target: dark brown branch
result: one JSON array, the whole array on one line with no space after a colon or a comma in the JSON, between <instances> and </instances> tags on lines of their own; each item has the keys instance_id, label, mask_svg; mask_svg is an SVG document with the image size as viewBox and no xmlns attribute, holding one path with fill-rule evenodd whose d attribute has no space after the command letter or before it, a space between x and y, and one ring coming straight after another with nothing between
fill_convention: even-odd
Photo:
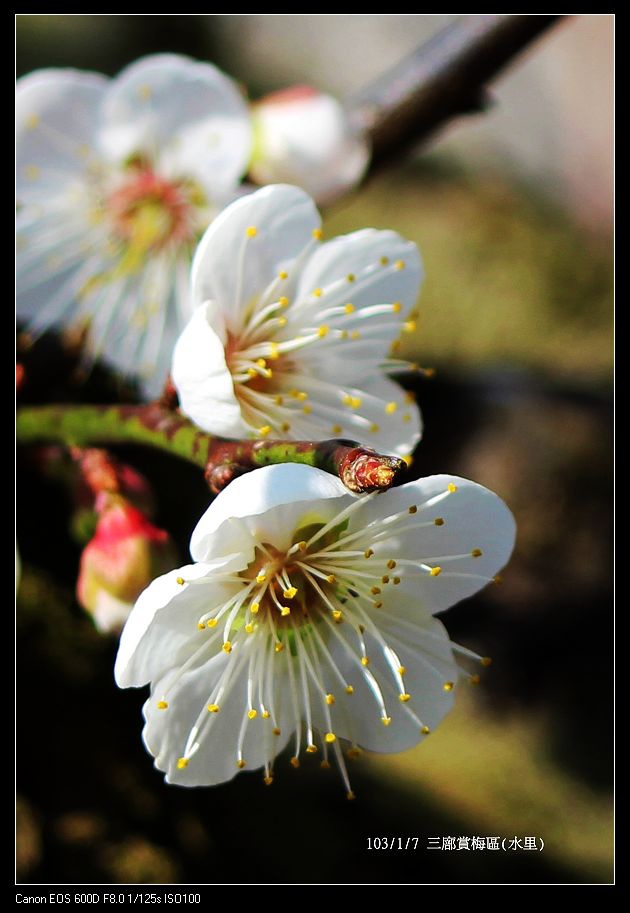
<instances>
[{"instance_id":1,"label":"dark brown branch","mask_svg":"<svg viewBox=\"0 0 630 913\"><path fill-rule=\"evenodd\" d=\"M466 16L450 25L349 101L348 107L356 124L370 134L373 145L373 166L377 166L412 145L426 140L439 128L456 116L484 110L487 106L486 84L520 51L563 16L535 14L526 15L495 14Z\"/></svg>"}]
</instances>

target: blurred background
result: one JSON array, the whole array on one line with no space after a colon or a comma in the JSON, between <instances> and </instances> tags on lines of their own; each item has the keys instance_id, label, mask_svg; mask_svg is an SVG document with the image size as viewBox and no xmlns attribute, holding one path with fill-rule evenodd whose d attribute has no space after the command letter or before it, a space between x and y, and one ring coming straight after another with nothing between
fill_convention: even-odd
<instances>
[{"instance_id":1,"label":"blurred background","mask_svg":"<svg viewBox=\"0 0 630 913\"><path fill-rule=\"evenodd\" d=\"M419 244L427 268L416 333L405 336L405 355L438 371L432 380L404 382L417 393L427 429L411 470L416 476L448 471L475 479L501 494L517 516L517 551L500 585L453 609L443 618L453 639L495 659L477 688L461 688L456 709L422 747L394 756L363 756L350 770L358 801L348 804L336 775L305 763L297 772L281 757L273 787L263 787L259 773L242 774L225 786L190 791L165 786L140 742L142 693L117 691L111 674L117 643L98 634L73 597L80 550L67 480L35 448L18 452L17 527L23 573L18 598L18 727L17 881L21 883L608 883L612 877L612 653L611 574L612 380L612 15L570 17L531 46L495 83L490 112L452 124L447 131L324 212L327 237L369 225L396 230ZM212 61L246 86L252 98L294 82L308 82L343 97L352 95L453 19L442 15L247 15L232 16L17 15L17 75L45 66L76 66L113 74L142 54L169 50ZM200 471L165 455L127 446L115 452L151 479L159 500L158 523L173 533L185 561L189 534L209 499ZM99 369L81 386L70 380L64 354L53 336L45 336L30 352L25 402L111 401L113 381ZM544 852L427 852L427 837L459 836L542 837ZM417 851L368 851L367 837L419 836Z\"/></svg>"}]
</instances>

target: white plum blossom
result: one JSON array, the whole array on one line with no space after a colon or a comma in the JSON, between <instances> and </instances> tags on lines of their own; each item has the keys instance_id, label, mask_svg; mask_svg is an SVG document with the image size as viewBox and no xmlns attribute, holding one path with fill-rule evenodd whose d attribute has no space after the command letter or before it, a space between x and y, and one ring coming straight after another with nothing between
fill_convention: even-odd
<instances>
[{"instance_id":1,"label":"white plum blossom","mask_svg":"<svg viewBox=\"0 0 630 913\"><path fill-rule=\"evenodd\" d=\"M234 83L212 65L176 55L160 54L140 59L111 80L99 74L69 69L47 69L34 72L18 81L16 103L17 217L17 313L34 335L54 325L88 325L88 359L101 356L125 374L141 376L148 392L159 392L168 373L174 340L190 315L189 265L199 236L219 210L235 197L251 152L252 129L247 105Z\"/></svg>"},{"instance_id":2,"label":"white plum blossom","mask_svg":"<svg viewBox=\"0 0 630 913\"><path fill-rule=\"evenodd\" d=\"M286 183L298 185L308 192L320 203L327 203L351 189L360 181L368 165L370 156L369 144L365 135L353 127L349 115L336 99L307 85L300 85L270 94L252 106L255 142L249 175L257 184Z\"/></svg>"},{"instance_id":3,"label":"white plum blossom","mask_svg":"<svg viewBox=\"0 0 630 913\"><path fill-rule=\"evenodd\" d=\"M322 243L321 219L311 198L299 188L286 185L270 185L231 204L215 220L204 235L194 257L191 282L194 313L175 346L172 375L183 412L207 432L231 438L256 437L315 440L343 437L359 441L385 453L404 455L411 452L421 436L420 413L411 396L385 374L408 366L391 354L416 302L422 276L421 260L416 246L393 231L365 229Z\"/></svg>"},{"instance_id":4,"label":"white plum blossom","mask_svg":"<svg viewBox=\"0 0 630 913\"><path fill-rule=\"evenodd\" d=\"M444 475L413 481L382 494L351 495L337 478L305 465L290 464L263 468L236 479L213 501L193 532L190 552L195 563L159 577L140 596L123 631L114 672L120 687L152 685L145 707L144 743L169 782L185 786L211 785L231 779L241 768L262 769L265 783L272 783L275 757L291 744L291 765L299 767L303 754L319 754L325 768L332 756L339 766L349 797L353 797L341 748L346 743L351 756L361 748L379 752L398 752L416 744L435 728L451 708L459 681L479 678L469 670L487 661L451 641L436 615L491 582L510 557L516 532L513 516L498 496L472 481Z\"/></svg>"}]
</instances>

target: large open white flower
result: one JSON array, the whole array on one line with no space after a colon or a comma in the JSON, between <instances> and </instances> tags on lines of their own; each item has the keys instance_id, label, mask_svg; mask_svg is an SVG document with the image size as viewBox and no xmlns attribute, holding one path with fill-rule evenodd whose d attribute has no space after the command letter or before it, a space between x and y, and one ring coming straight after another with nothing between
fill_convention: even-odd
<instances>
[{"instance_id":1,"label":"large open white flower","mask_svg":"<svg viewBox=\"0 0 630 913\"><path fill-rule=\"evenodd\" d=\"M18 81L16 107L18 221L17 226L17 313L35 333L56 324L89 323L88 345L92 358L101 356L127 375L140 375L150 393L159 390L168 372L175 338L190 315L189 275L191 259L198 239L216 213L234 197L251 152L251 125L247 106L235 84L213 66L176 55L149 55L125 69L113 81L95 73L58 69L39 70Z\"/></svg>"},{"instance_id":2,"label":"large open white flower","mask_svg":"<svg viewBox=\"0 0 630 913\"><path fill-rule=\"evenodd\" d=\"M332 754L340 768L348 793L352 795L340 743L347 742L351 753L361 747L380 752L398 752L421 741L450 710L458 683L481 658L452 642L434 614L471 595L490 581L509 559L516 531L512 514L496 495L471 481L443 475L412 482L386 493L364 496L350 495L338 479L310 466L292 465L266 467L234 480L211 504L191 536L192 564L158 578L140 596L123 631L114 674L120 687L152 685L145 709L144 742L168 781L187 786L215 784L232 778L240 768L263 769L265 782L272 782L274 758L292 741L291 764L298 767L303 753L319 753L326 767Z\"/></svg>"},{"instance_id":3,"label":"large open white flower","mask_svg":"<svg viewBox=\"0 0 630 913\"><path fill-rule=\"evenodd\" d=\"M205 431L230 438L257 437L314 440L343 437L359 441L385 453L408 454L421 437L420 413L412 398L385 374L406 367L389 352L406 325L409 313L415 305L423 272L417 246L392 231L361 230L321 244L320 217L312 200L303 190L287 185L270 185L227 206L207 230L195 254L192 271L193 316L175 346L172 375L183 411Z\"/></svg>"}]
</instances>

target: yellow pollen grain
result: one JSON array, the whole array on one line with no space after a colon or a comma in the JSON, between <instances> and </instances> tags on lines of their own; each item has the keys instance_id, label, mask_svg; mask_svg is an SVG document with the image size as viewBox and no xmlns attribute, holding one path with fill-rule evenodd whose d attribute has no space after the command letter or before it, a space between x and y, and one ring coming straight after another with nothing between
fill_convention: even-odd
<instances>
[{"instance_id":1,"label":"yellow pollen grain","mask_svg":"<svg viewBox=\"0 0 630 913\"><path fill-rule=\"evenodd\" d=\"M285 296L281 296L278 301L279 306L284 308L288 306L289 304L289 299Z\"/></svg>"},{"instance_id":2,"label":"yellow pollen grain","mask_svg":"<svg viewBox=\"0 0 630 913\"><path fill-rule=\"evenodd\" d=\"M317 288L313 290L312 295L315 297L321 297L323 293L323 291L321 288Z\"/></svg>"},{"instance_id":3,"label":"yellow pollen grain","mask_svg":"<svg viewBox=\"0 0 630 913\"><path fill-rule=\"evenodd\" d=\"M321 240L323 237L323 233L322 229L318 228L314 228L312 232L312 237L316 240Z\"/></svg>"},{"instance_id":4,"label":"yellow pollen grain","mask_svg":"<svg viewBox=\"0 0 630 913\"><path fill-rule=\"evenodd\" d=\"M409 505L408 511L410 514L414 514L418 512L417 511L418 509L416 505L411 505L410 507Z\"/></svg>"},{"instance_id":5,"label":"yellow pollen grain","mask_svg":"<svg viewBox=\"0 0 630 913\"><path fill-rule=\"evenodd\" d=\"M447 692L448 692L452 691L454 687L454 683L452 682L445 682L443 685L443 690Z\"/></svg>"},{"instance_id":6,"label":"yellow pollen grain","mask_svg":"<svg viewBox=\"0 0 630 913\"><path fill-rule=\"evenodd\" d=\"M486 656L481 658L480 662L483 667L489 667L492 663L492 658L488 656Z\"/></svg>"},{"instance_id":7,"label":"yellow pollen grain","mask_svg":"<svg viewBox=\"0 0 630 913\"><path fill-rule=\"evenodd\" d=\"M401 457L409 468L413 463L413 458L411 454L406 454Z\"/></svg>"},{"instance_id":8,"label":"yellow pollen grain","mask_svg":"<svg viewBox=\"0 0 630 913\"><path fill-rule=\"evenodd\" d=\"M176 583L181 586L185 584L185 582L184 578L180 577L177 577L176 579Z\"/></svg>"},{"instance_id":9,"label":"yellow pollen grain","mask_svg":"<svg viewBox=\"0 0 630 913\"><path fill-rule=\"evenodd\" d=\"M363 656L362 658L361 656L361 664L365 667L369 666L370 661L368 657L367 656Z\"/></svg>"},{"instance_id":10,"label":"yellow pollen grain","mask_svg":"<svg viewBox=\"0 0 630 913\"><path fill-rule=\"evenodd\" d=\"M260 358L256 360L256 364L260 367L262 368L266 368L267 364L266 360L264 358Z\"/></svg>"},{"instance_id":11,"label":"yellow pollen grain","mask_svg":"<svg viewBox=\"0 0 630 913\"><path fill-rule=\"evenodd\" d=\"M249 623L245 625L245 632L249 634L253 633L254 631L254 625L251 623Z\"/></svg>"},{"instance_id":12,"label":"yellow pollen grain","mask_svg":"<svg viewBox=\"0 0 630 913\"><path fill-rule=\"evenodd\" d=\"M257 376L258 372L253 368L249 367L246 372L248 376L252 378Z\"/></svg>"},{"instance_id":13,"label":"yellow pollen grain","mask_svg":"<svg viewBox=\"0 0 630 913\"><path fill-rule=\"evenodd\" d=\"M288 599L293 599L297 593L299 588L295 587L291 587L283 591L283 596Z\"/></svg>"},{"instance_id":14,"label":"yellow pollen grain","mask_svg":"<svg viewBox=\"0 0 630 913\"><path fill-rule=\"evenodd\" d=\"M396 562L394 559L390 559L389 561L388 559L387 565L388 569L393 570L396 566Z\"/></svg>"},{"instance_id":15,"label":"yellow pollen grain","mask_svg":"<svg viewBox=\"0 0 630 913\"><path fill-rule=\"evenodd\" d=\"M216 618L210 618L206 623L206 624L208 628L212 628L216 626L218 622Z\"/></svg>"},{"instance_id":16,"label":"yellow pollen grain","mask_svg":"<svg viewBox=\"0 0 630 913\"><path fill-rule=\"evenodd\" d=\"M286 606L282 606L284 607L281 607L281 616L286 617L290 615L291 611L290 607Z\"/></svg>"},{"instance_id":17,"label":"yellow pollen grain","mask_svg":"<svg viewBox=\"0 0 630 913\"><path fill-rule=\"evenodd\" d=\"M333 694L332 693L328 693L325 698L327 705L333 705L335 702L335 698Z\"/></svg>"},{"instance_id":18,"label":"yellow pollen grain","mask_svg":"<svg viewBox=\"0 0 630 913\"><path fill-rule=\"evenodd\" d=\"M331 584L336 582L336 579L334 575L332 574L330 574L326 576L326 581Z\"/></svg>"},{"instance_id":19,"label":"yellow pollen grain","mask_svg":"<svg viewBox=\"0 0 630 913\"><path fill-rule=\"evenodd\" d=\"M341 425L336 424L334 425L333 425L331 430L333 434L341 434L343 429Z\"/></svg>"},{"instance_id":20,"label":"yellow pollen grain","mask_svg":"<svg viewBox=\"0 0 630 913\"><path fill-rule=\"evenodd\" d=\"M399 696L399 700L404 703L408 702L411 698L411 695L407 693L401 693Z\"/></svg>"},{"instance_id":21,"label":"yellow pollen grain","mask_svg":"<svg viewBox=\"0 0 630 913\"><path fill-rule=\"evenodd\" d=\"M441 574L442 570L441 566L437 566L430 569L430 576L435 577L439 576Z\"/></svg>"},{"instance_id":22,"label":"yellow pollen grain","mask_svg":"<svg viewBox=\"0 0 630 913\"><path fill-rule=\"evenodd\" d=\"M274 648L276 653L280 653L284 651L284 646L281 642L277 642Z\"/></svg>"},{"instance_id":23,"label":"yellow pollen grain","mask_svg":"<svg viewBox=\"0 0 630 913\"><path fill-rule=\"evenodd\" d=\"M397 260L394 265L394 266L396 270L400 270L404 269L406 265L404 260Z\"/></svg>"},{"instance_id":24,"label":"yellow pollen grain","mask_svg":"<svg viewBox=\"0 0 630 913\"><path fill-rule=\"evenodd\" d=\"M323 338L328 335L329 331L329 327L326 325L321 325L318 329L317 333L319 338Z\"/></svg>"},{"instance_id":25,"label":"yellow pollen grain","mask_svg":"<svg viewBox=\"0 0 630 913\"><path fill-rule=\"evenodd\" d=\"M390 579L389 575L384 575L381 577L381 581L384 585L385 584L389 583Z\"/></svg>"},{"instance_id":26,"label":"yellow pollen grain","mask_svg":"<svg viewBox=\"0 0 630 913\"><path fill-rule=\"evenodd\" d=\"M204 630L205 628L205 623L200 621L197 626L198 628L198 630Z\"/></svg>"},{"instance_id":27,"label":"yellow pollen grain","mask_svg":"<svg viewBox=\"0 0 630 913\"><path fill-rule=\"evenodd\" d=\"M272 785L273 781L273 777L271 776L265 776L263 780L264 784L268 786Z\"/></svg>"},{"instance_id":28,"label":"yellow pollen grain","mask_svg":"<svg viewBox=\"0 0 630 913\"><path fill-rule=\"evenodd\" d=\"M256 583L260 584L264 583L267 579L267 577L265 573L259 573L256 578Z\"/></svg>"},{"instance_id":29,"label":"yellow pollen grain","mask_svg":"<svg viewBox=\"0 0 630 913\"><path fill-rule=\"evenodd\" d=\"M384 266L389 264L390 260L387 256L381 256L380 259L380 264Z\"/></svg>"},{"instance_id":30,"label":"yellow pollen grain","mask_svg":"<svg viewBox=\"0 0 630 913\"><path fill-rule=\"evenodd\" d=\"M232 649L232 644L228 641L226 641L222 646L223 651L227 654L231 653Z\"/></svg>"},{"instance_id":31,"label":"yellow pollen grain","mask_svg":"<svg viewBox=\"0 0 630 913\"><path fill-rule=\"evenodd\" d=\"M288 277L288 273L285 271L283 270L279 272L278 277L279 278L282 280L286 280Z\"/></svg>"},{"instance_id":32,"label":"yellow pollen grain","mask_svg":"<svg viewBox=\"0 0 630 913\"><path fill-rule=\"evenodd\" d=\"M219 705L215 704L208 704L207 707L208 712L212 713L217 714L221 711Z\"/></svg>"},{"instance_id":33,"label":"yellow pollen grain","mask_svg":"<svg viewBox=\"0 0 630 913\"><path fill-rule=\"evenodd\" d=\"M498 585L502 584L503 582L503 578L498 574L492 578L494 583Z\"/></svg>"},{"instance_id":34,"label":"yellow pollen grain","mask_svg":"<svg viewBox=\"0 0 630 913\"><path fill-rule=\"evenodd\" d=\"M266 425L259 428L258 432L261 437L265 437L268 436L272 429L270 425Z\"/></svg>"},{"instance_id":35,"label":"yellow pollen grain","mask_svg":"<svg viewBox=\"0 0 630 913\"><path fill-rule=\"evenodd\" d=\"M282 735L281 734L281 732L280 728L276 727L274 727L272 731L273 735L278 736Z\"/></svg>"},{"instance_id":36,"label":"yellow pollen grain","mask_svg":"<svg viewBox=\"0 0 630 913\"><path fill-rule=\"evenodd\" d=\"M380 588L376 586L372 586L370 592L374 595L378 595L382 592L381 588Z\"/></svg>"},{"instance_id":37,"label":"yellow pollen grain","mask_svg":"<svg viewBox=\"0 0 630 913\"><path fill-rule=\"evenodd\" d=\"M355 281L356 277L354 274L350 273L346 276L347 281L351 283Z\"/></svg>"},{"instance_id":38,"label":"yellow pollen grain","mask_svg":"<svg viewBox=\"0 0 630 913\"><path fill-rule=\"evenodd\" d=\"M295 756L290 759L290 764L296 769L300 767L300 762L298 757L296 756Z\"/></svg>"},{"instance_id":39,"label":"yellow pollen grain","mask_svg":"<svg viewBox=\"0 0 630 913\"><path fill-rule=\"evenodd\" d=\"M352 685L347 685L349 686L346 686L345 690L348 695L352 695L354 693L354 689Z\"/></svg>"},{"instance_id":40,"label":"yellow pollen grain","mask_svg":"<svg viewBox=\"0 0 630 913\"><path fill-rule=\"evenodd\" d=\"M404 332L410 333L415 331L417 327L416 321L406 321L403 325Z\"/></svg>"},{"instance_id":41,"label":"yellow pollen grain","mask_svg":"<svg viewBox=\"0 0 630 913\"><path fill-rule=\"evenodd\" d=\"M347 303L344 307L344 312L347 314L352 314L355 310L355 306L351 303Z\"/></svg>"},{"instance_id":42,"label":"yellow pollen grain","mask_svg":"<svg viewBox=\"0 0 630 913\"><path fill-rule=\"evenodd\" d=\"M399 576L395 576L392 580L393 585L399 585L401 581L401 579Z\"/></svg>"},{"instance_id":43,"label":"yellow pollen grain","mask_svg":"<svg viewBox=\"0 0 630 913\"><path fill-rule=\"evenodd\" d=\"M391 722L391 717L383 717L382 716L381 721L384 726L389 726Z\"/></svg>"},{"instance_id":44,"label":"yellow pollen grain","mask_svg":"<svg viewBox=\"0 0 630 913\"><path fill-rule=\"evenodd\" d=\"M447 487L449 492L452 493L456 492L457 491L457 487L455 484L451 483L449 483Z\"/></svg>"},{"instance_id":45,"label":"yellow pollen grain","mask_svg":"<svg viewBox=\"0 0 630 913\"><path fill-rule=\"evenodd\" d=\"M255 719L258 715L256 709L252 709L248 711L248 718L251 720Z\"/></svg>"},{"instance_id":46,"label":"yellow pollen grain","mask_svg":"<svg viewBox=\"0 0 630 913\"><path fill-rule=\"evenodd\" d=\"M318 753L317 752L317 748L318 747L313 744L309 744L306 748L306 752L310 754Z\"/></svg>"},{"instance_id":47,"label":"yellow pollen grain","mask_svg":"<svg viewBox=\"0 0 630 913\"><path fill-rule=\"evenodd\" d=\"M267 719L271 716L270 715L269 711L265 710L266 711L263 711L261 715L263 719Z\"/></svg>"},{"instance_id":48,"label":"yellow pollen grain","mask_svg":"<svg viewBox=\"0 0 630 913\"><path fill-rule=\"evenodd\" d=\"M376 423L372 423L369 430L373 433L377 433L380 429L380 426Z\"/></svg>"},{"instance_id":49,"label":"yellow pollen grain","mask_svg":"<svg viewBox=\"0 0 630 913\"><path fill-rule=\"evenodd\" d=\"M402 309L402 303L398 301L392 303L392 309L394 313L400 313Z\"/></svg>"},{"instance_id":50,"label":"yellow pollen grain","mask_svg":"<svg viewBox=\"0 0 630 913\"><path fill-rule=\"evenodd\" d=\"M245 768L246 764L245 760L243 759L238 759L236 763L237 768L241 769Z\"/></svg>"},{"instance_id":51,"label":"yellow pollen grain","mask_svg":"<svg viewBox=\"0 0 630 913\"><path fill-rule=\"evenodd\" d=\"M476 558L480 558L483 554L482 550L478 548L476 548L471 551L471 557Z\"/></svg>"},{"instance_id":52,"label":"yellow pollen grain","mask_svg":"<svg viewBox=\"0 0 630 913\"><path fill-rule=\"evenodd\" d=\"M177 763L177 767L179 770L183 770L187 767L189 763L189 759L182 757L178 759Z\"/></svg>"},{"instance_id":53,"label":"yellow pollen grain","mask_svg":"<svg viewBox=\"0 0 630 913\"><path fill-rule=\"evenodd\" d=\"M336 740L336 736L333 732L329 732L325 734L324 738L326 743L331 744L335 742Z\"/></svg>"},{"instance_id":54,"label":"yellow pollen grain","mask_svg":"<svg viewBox=\"0 0 630 913\"><path fill-rule=\"evenodd\" d=\"M401 666L398 667L398 672L401 676L402 675L406 674L406 667L401 665Z\"/></svg>"},{"instance_id":55,"label":"yellow pollen grain","mask_svg":"<svg viewBox=\"0 0 630 913\"><path fill-rule=\"evenodd\" d=\"M429 731L431 731L429 727L425 725L423 725L420 730L422 734L427 735L431 732Z\"/></svg>"},{"instance_id":56,"label":"yellow pollen grain","mask_svg":"<svg viewBox=\"0 0 630 913\"><path fill-rule=\"evenodd\" d=\"M270 344L270 348L271 350L268 357L272 360L277 360L280 356L278 343L272 341Z\"/></svg>"},{"instance_id":57,"label":"yellow pollen grain","mask_svg":"<svg viewBox=\"0 0 630 913\"><path fill-rule=\"evenodd\" d=\"M333 619L336 623L340 623L342 620L343 616L341 611L337 610L333 610L332 615Z\"/></svg>"},{"instance_id":58,"label":"yellow pollen grain","mask_svg":"<svg viewBox=\"0 0 630 913\"><path fill-rule=\"evenodd\" d=\"M157 703L157 708L161 710L164 710L168 708L168 702L162 700L158 702Z\"/></svg>"},{"instance_id":59,"label":"yellow pollen grain","mask_svg":"<svg viewBox=\"0 0 630 913\"><path fill-rule=\"evenodd\" d=\"M396 412L398 408L398 404L393 401L386 404L385 408L385 412L388 414L392 414Z\"/></svg>"},{"instance_id":60,"label":"yellow pollen grain","mask_svg":"<svg viewBox=\"0 0 630 913\"><path fill-rule=\"evenodd\" d=\"M374 553L373 549L369 548L364 552L364 556L367 560L368 559L374 555Z\"/></svg>"},{"instance_id":61,"label":"yellow pollen grain","mask_svg":"<svg viewBox=\"0 0 630 913\"><path fill-rule=\"evenodd\" d=\"M257 228L254 226L250 226L246 229L246 233L247 237L252 238L256 236L257 234Z\"/></svg>"},{"instance_id":62,"label":"yellow pollen grain","mask_svg":"<svg viewBox=\"0 0 630 913\"><path fill-rule=\"evenodd\" d=\"M439 517L434 519L434 525L438 526L443 526L445 522L443 518Z\"/></svg>"}]
</instances>

